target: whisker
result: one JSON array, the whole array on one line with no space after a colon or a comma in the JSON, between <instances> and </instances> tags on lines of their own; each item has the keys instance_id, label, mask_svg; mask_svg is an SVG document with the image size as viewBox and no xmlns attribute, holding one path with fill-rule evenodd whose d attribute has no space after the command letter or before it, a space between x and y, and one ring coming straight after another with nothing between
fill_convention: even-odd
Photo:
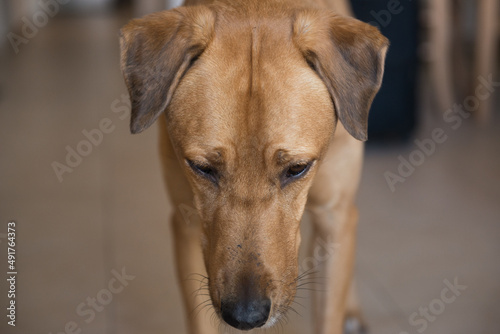
<instances>
[{"instance_id":1,"label":"whisker","mask_svg":"<svg viewBox=\"0 0 500 334\"><path fill-rule=\"evenodd\" d=\"M206 276L198 273L191 273L183 280L187 281L191 281L193 280L197 281L202 282L206 280L208 281L210 279ZM191 277L193 276L200 276L198 277Z\"/></svg>"},{"instance_id":2,"label":"whisker","mask_svg":"<svg viewBox=\"0 0 500 334\"><path fill-rule=\"evenodd\" d=\"M206 300L201 302L189 313L194 317L192 318L196 318L199 313L206 305L210 305L211 300L209 299ZM197 309L199 310L197 312ZM196 311L196 314L193 313L195 313Z\"/></svg>"},{"instance_id":3,"label":"whisker","mask_svg":"<svg viewBox=\"0 0 500 334\"><path fill-rule=\"evenodd\" d=\"M322 283L320 282L312 281L310 282L305 282L300 284L296 286L296 288L300 288L304 286L311 285L316 285L314 284L322 285Z\"/></svg>"},{"instance_id":4,"label":"whisker","mask_svg":"<svg viewBox=\"0 0 500 334\"><path fill-rule=\"evenodd\" d=\"M212 306L211 303L206 303L208 304L203 305L203 307L201 307L196 315L196 317L200 315L202 311L206 311L210 310L211 306Z\"/></svg>"},{"instance_id":5,"label":"whisker","mask_svg":"<svg viewBox=\"0 0 500 334\"><path fill-rule=\"evenodd\" d=\"M295 300L291 303L293 303L296 304L304 308L305 310L306 308L306 307L300 303Z\"/></svg>"},{"instance_id":6,"label":"whisker","mask_svg":"<svg viewBox=\"0 0 500 334\"><path fill-rule=\"evenodd\" d=\"M288 306L287 309L287 311L290 310L297 314L298 316L303 317L298 311L291 306Z\"/></svg>"}]
</instances>

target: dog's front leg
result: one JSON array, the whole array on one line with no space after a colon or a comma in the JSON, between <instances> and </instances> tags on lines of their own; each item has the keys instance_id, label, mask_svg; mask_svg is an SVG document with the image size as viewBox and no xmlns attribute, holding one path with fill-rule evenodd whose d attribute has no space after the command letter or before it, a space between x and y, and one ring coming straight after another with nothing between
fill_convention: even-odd
<instances>
[{"instance_id":1,"label":"dog's front leg","mask_svg":"<svg viewBox=\"0 0 500 334\"><path fill-rule=\"evenodd\" d=\"M315 293L314 314L316 334L343 334L345 319L347 315L354 315L359 316L359 310L347 308L348 299L351 288L355 256L357 213L354 203L359 181L363 154L363 144L348 136L343 127L339 125L334 139L317 174L314 182L309 193L308 207L313 223L313 254L317 267L311 271L318 271L317 275L322 284L318 286L319 291ZM355 333L360 331L350 331Z\"/></svg>"},{"instance_id":2,"label":"dog's front leg","mask_svg":"<svg viewBox=\"0 0 500 334\"><path fill-rule=\"evenodd\" d=\"M185 309L188 317L188 329L190 334L213 334L218 333L216 321L218 321L213 315L213 311L210 297L208 293L208 279L204 265L200 243L200 237L201 233L195 221L194 214L191 217L190 206L182 207L187 204L180 203L180 209L177 209L172 218L172 225L174 233L175 253L176 264L178 280L181 286Z\"/></svg>"},{"instance_id":3,"label":"dog's front leg","mask_svg":"<svg viewBox=\"0 0 500 334\"><path fill-rule=\"evenodd\" d=\"M318 277L322 284L317 287L319 291L315 292L314 308L315 334L341 334L344 330L344 323L347 311L346 306L352 278L355 253L355 245L357 218L356 208L352 205L347 206L314 211L312 215L314 223L313 232L313 254L318 257L315 262Z\"/></svg>"},{"instance_id":4,"label":"dog's front leg","mask_svg":"<svg viewBox=\"0 0 500 334\"><path fill-rule=\"evenodd\" d=\"M216 317L212 317L213 311L208 291L208 280L203 258L201 246L201 227L198 214L193 205L193 195L187 180L176 157L165 127L160 125L160 146L164 175L170 199L174 209L171 219L172 228L174 233L174 244L177 276L180 284L185 310L188 318L188 334L218 334Z\"/></svg>"}]
</instances>

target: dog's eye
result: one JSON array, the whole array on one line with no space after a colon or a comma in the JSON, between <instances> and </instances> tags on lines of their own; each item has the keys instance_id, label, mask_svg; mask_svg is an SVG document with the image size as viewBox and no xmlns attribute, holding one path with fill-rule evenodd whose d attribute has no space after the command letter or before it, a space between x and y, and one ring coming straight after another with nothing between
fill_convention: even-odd
<instances>
[{"instance_id":1,"label":"dog's eye","mask_svg":"<svg viewBox=\"0 0 500 334\"><path fill-rule=\"evenodd\" d=\"M286 172L286 177L289 178L294 177L298 177L305 173L309 166L309 164L296 164L298 165L294 165L288 168Z\"/></svg>"},{"instance_id":2,"label":"dog's eye","mask_svg":"<svg viewBox=\"0 0 500 334\"><path fill-rule=\"evenodd\" d=\"M284 186L293 181L304 176L308 171L313 163L298 163L287 167L283 173L281 178L281 182L282 186Z\"/></svg>"},{"instance_id":3,"label":"dog's eye","mask_svg":"<svg viewBox=\"0 0 500 334\"><path fill-rule=\"evenodd\" d=\"M207 164L197 163L189 160L187 161L192 170L198 174L199 175L215 183L217 182L218 178L218 174L216 169Z\"/></svg>"},{"instance_id":4,"label":"dog's eye","mask_svg":"<svg viewBox=\"0 0 500 334\"><path fill-rule=\"evenodd\" d=\"M316 69L316 65L314 64L312 60L308 59L306 59L308 65L312 70L316 72L317 71Z\"/></svg>"}]
</instances>

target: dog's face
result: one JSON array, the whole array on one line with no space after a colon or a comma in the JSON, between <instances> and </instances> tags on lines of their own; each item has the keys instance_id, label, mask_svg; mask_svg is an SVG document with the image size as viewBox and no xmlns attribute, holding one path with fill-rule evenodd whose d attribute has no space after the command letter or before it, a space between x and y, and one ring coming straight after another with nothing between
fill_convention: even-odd
<instances>
[{"instance_id":1,"label":"dog's face","mask_svg":"<svg viewBox=\"0 0 500 334\"><path fill-rule=\"evenodd\" d=\"M257 19L226 13L221 8L191 7L157 14L132 22L122 32L122 67L132 99L132 132L140 132L149 125L165 110L169 135L194 193L196 207L201 217L203 232L202 244L209 281L209 288L214 308L228 324L240 329L270 326L287 308L294 298L298 274L299 224L313 178L339 119L353 136L363 140L366 136L366 118L371 101L380 84L387 41L377 31L355 20L312 11L295 11L272 18Z\"/></svg>"},{"instance_id":2,"label":"dog's face","mask_svg":"<svg viewBox=\"0 0 500 334\"><path fill-rule=\"evenodd\" d=\"M245 328L241 321L232 320L228 312L239 304L272 301L272 319L289 305L294 295L297 275L297 254L300 241L299 224L313 176L334 129L335 117L333 106L326 87L285 34L286 29L277 29L275 21L273 27L262 25L252 31L248 26L232 27L231 31L217 31L212 41L181 80L171 101L167 115L167 122L170 135L194 192L196 207L202 219L204 236L202 242L213 304L227 322L239 328Z\"/></svg>"}]
</instances>

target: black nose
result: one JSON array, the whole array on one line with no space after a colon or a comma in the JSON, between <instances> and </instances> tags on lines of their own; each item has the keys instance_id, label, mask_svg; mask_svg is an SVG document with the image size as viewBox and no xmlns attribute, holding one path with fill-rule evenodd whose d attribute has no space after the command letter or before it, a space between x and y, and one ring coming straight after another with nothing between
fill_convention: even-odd
<instances>
[{"instance_id":1,"label":"black nose","mask_svg":"<svg viewBox=\"0 0 500 334\"><path fill-rule=\"evenodd\" d=\"M269 316L271 305L271 301L266 298L264 299L258 299L242 300L234 302L224 301L221 302L221 312L223 320L228 324L235 328L242 330L248 330L263 326L266 322Z\"/></svg>"}]
</instances>

